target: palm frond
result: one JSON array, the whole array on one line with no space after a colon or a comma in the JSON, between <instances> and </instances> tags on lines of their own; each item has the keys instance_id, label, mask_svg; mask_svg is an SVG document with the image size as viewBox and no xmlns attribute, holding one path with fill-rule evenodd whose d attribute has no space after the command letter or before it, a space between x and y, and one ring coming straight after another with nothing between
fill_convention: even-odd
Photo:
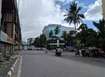
<instances>
[{"instance_id":1,"label":"palm frond","mask_svg":"<svg viewBox=\"0 0 105 77\"><path fill-rule=\"evenodd\" d=\"M78 14L79 17L84 18L85 18L84 14Z\"/></svg>"}]
</instances>

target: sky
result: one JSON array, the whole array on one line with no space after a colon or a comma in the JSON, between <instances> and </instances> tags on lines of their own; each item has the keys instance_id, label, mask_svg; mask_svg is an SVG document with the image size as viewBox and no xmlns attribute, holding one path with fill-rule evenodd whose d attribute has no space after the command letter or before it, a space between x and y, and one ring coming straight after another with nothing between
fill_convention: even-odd
<instances>
[{"instance_id":1,"label":"sky","mask_svg":"<svg viewBox=\"0 0 105 77\"><path fill-rule=\"evenodd\" d=\"M40 35L41 34L44 27L45 26L49 24L60 24L64 26L71 27L73 27L73 24L70 24L70 25L64 21L64 16L67 11L65 10L68 9L70 2L74 1L72 0L18 0L20 21L21 28L22 32L22 36L23 40L27 40L27 38L34 38ZM78 5L82 7L81 13L82 13L85 15L85 19L82 21L87 24L89 28L94 28L95 30L95 28L92 23L92 21L99 21L97 20L102 19L102 4L101 0L77 0L75 1L79 4Z\"/></svg>"}]
</instances>

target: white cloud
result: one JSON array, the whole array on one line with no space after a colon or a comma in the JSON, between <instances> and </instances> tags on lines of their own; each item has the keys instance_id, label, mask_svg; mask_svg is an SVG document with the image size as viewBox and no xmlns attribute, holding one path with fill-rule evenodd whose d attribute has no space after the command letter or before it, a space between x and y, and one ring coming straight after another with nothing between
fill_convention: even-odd
<instances>
[{"instance_id":1,"label":"white cloud","mask_svg":"<svg viewBox=\"0 0 105 77\"><path fill-rule=\"evenodd\" d=\"M69 24L64 24L66 23L62 22L64 18L64 13L61 12L60 7L59 5L56 5L54 0L21 0L20 3L20 8L19 6L20 10L19 8L20 12L21 26L22 30L23 40L25 40L30 37L35 37L41 34L42 30L45 25L54 23L57 24L62 24L67 26ZM65 0L61 0L63 1Z\"/></svg>"},{"instance_id":2,"label":"white cloud","mask_svg":"<svg viewBox=\"0 0 105 77\"><path fill-rule=\"evenodd\" d=\"M64 16L64 12L62 12L60 8L62 7L60 5L56 5L55 2L56 0L18 0L19 4L19 11L21 24L22 32L23 40L25 40L30 37L35 37L41 34L42 30L45 25L54 23L57 24L61 24L66 26L70 25L65 22L63 22ZM87 20L98 20L102 18L102 11L101 4L102 6L101 0L96 0L94 4L89 5L87 12L85 13L86 19ZM69 2L74 0L72 0L57 0L60 1L66 3L71 3ZM79 4L82 6L84 6L84 4ZM72 23L71 25L73 26Z\"/></svg>"},{"instance_id":3,"label":"white cloud","mask_svg":"<svg viewBox=\"0 0 105 77\"><path fill-rule=\"evenodd\" d=\"M96 0L94 4L89 5L89 7L85 14L86 18L86 20L89 20L96 21L100 19L102 19L102 1L100 0Z\"/></svg>"}]
</instances>

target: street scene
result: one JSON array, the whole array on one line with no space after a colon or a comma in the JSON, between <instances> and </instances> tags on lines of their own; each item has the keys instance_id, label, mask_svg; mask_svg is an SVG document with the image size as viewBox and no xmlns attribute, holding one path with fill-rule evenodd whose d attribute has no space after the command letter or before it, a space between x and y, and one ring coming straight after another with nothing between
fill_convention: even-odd
<instances>
[{"instance_id":1,"label":"street scene","mask_svg":"<svg viewBox=\"0 0 105 77\"><path fill-rule=\"evenodd\" d=\"M105 77L105 0L0 0L0 77Z\"/></svg>"}]
</instances>

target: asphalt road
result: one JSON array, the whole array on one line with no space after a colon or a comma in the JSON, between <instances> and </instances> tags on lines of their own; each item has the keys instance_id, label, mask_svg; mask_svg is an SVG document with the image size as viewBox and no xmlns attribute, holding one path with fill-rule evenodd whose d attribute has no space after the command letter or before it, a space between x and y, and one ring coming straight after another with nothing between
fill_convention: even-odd
<instances>
[{"instance_id":1,"label":"asphalt road","mask_svg":"<svg viewBox=\"0 0 105 77\"><path fill-rule=\"evenodd\" d=\"M105 64L103 60L90 58L77 57L71 54L63 53L65 54L61 57L57 57L53 55L55 54L46 54L42 51L23 51L22 54L22 58L21 73L21 77L105 77ZM96 61L97 60L99 61Z\"/></svg>"}]
</instances>

